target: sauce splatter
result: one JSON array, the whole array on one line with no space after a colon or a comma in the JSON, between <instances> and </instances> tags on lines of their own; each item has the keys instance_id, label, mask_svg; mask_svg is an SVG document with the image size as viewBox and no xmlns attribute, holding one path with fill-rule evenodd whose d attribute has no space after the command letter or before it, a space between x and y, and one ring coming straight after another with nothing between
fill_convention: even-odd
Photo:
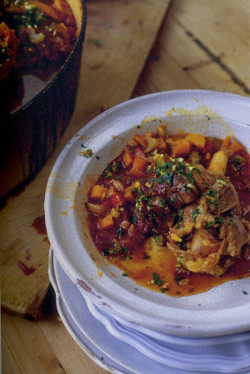
<instances>
[{"instance_id":1,"label":"sauce splatter","mask_svg":"<svg viewBox=\"0 0 250 374\"><path fill-rule=\"evenodd\" d=\"M33 266L29 267L23 263L24 262L18 260L17 262L17 266L22 270L24 274L28 276L28 275L32 274L36 270Z\"/></svg>"},{"instance_id":2,"label":"sauce splatter","mask_svg":"<svg viewBox=\"0 0 250 374\"><path fill-rule=\"evenodd\" d=\"M26 254L25 258L27 261L31 260L32 256L30 252L30 249L28 249L26 250Z\"/></svg>"},{"instance_id":3,"label":"sauce splatter","mask_svg":"<svg viewBox=\"0 0 250 374\"><path fill-rule=\"evenodd\" d=\"M41 215L43 216L38 217L33 221L32 226L34 227L38 234L46 235L47 234L45 222L45 215Z\"/></svg>"}]
</instances>

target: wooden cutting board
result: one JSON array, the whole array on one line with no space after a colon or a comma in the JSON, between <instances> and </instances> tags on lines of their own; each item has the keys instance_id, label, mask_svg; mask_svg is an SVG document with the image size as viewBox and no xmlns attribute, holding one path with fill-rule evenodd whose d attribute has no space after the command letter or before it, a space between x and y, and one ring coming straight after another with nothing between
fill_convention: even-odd
<instances>
[{"instance_id":1,"label":"wooden cutting board","mask_svg":"<svg viewBox=\"0 0 250 374\"><path fill-rule=\"evenodd\" d=\"M43 301L47 293L49 285L48 272L48 259L49 243L46 232L43 207L46 184L52 167L61 150L66 143L84 124L104 110L112 106L130 98L146 60L150 52L169 4L171 0L149 0L145 1L135 0L92 0L87 2L88 18L84 48L82 58L78 92L74 114L69 127L52 156L34 180L15 196L10 197L0 213L0 228L1 232L0 241L2 267L1 271L2 307L11 312L24 316L28 315L37 319L41 317Z\"/></svg>"}]
</instances>

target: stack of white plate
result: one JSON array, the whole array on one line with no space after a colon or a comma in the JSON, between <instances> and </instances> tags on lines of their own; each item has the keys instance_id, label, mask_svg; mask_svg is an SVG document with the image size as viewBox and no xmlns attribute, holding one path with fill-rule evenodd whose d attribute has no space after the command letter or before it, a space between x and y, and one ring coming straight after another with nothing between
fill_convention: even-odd
<instances>
[{"instance_id":1,"label":"stack of white plate","mask_svg":"<svg viewBox=\"0 0 250 374\"><path fill-rule=\"evenodd\" d=\"M88 297L84 297L77 286L70 280L57 260L51 248L49 273L51 282L56 293L57 307L62 321L70 334L83 350L98 364L108 370L118 373L164 374L166 373L173 374L197 372L212 373L250 373L250 332L212 338L195 338L175 336L148 329L122 319L116 319L92 303Z\"/></svg>"},{"instance_id":2,"label":"stack of white plate","mask_svg":"<svg viewBox=\"0 0 250 374\"><path fill-rule=\"evenodd\" d=\"M133 134L153 130L159 121L168 122L168 132L177 133L181 128L191 132L199 132L207 135L223 137L234 134L249 149L250 144L249 129L250 108L249 99L234 95L202 91L189 90L155 94L129 101L107 111L82 128L67 145L59 157L49 178L45 201L46 225L51 246L49 272L51 282L56 292L58 312L66 328L82 349L101 366L113 372L119 373L158 374L164 373L172 374L200 372L207 373L250 373L250 278L228 282L205 293L186 297L173 298L165 294L153 292L136 284L133 280L122 276L122 272L106 261L97 251L89 235L85 205L88 190L109 161L117 155ZM91 158L83 157L84 148L90 148L94 154Z\"/></svg>"}]
</instances>

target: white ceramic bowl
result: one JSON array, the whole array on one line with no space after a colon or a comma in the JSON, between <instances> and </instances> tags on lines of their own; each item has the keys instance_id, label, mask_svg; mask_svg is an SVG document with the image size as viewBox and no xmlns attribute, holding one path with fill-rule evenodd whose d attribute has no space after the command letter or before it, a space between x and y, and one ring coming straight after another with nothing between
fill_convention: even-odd
<instances>
[{"instance_id":1,"label":"white ceramic bowl","mask_svg":"<svg viewBox=\"0 0 250 374\"><path fill-rule=\"evenodd\" d=\"M250 330L250 278L231 281L203 293L186 297L176 298L141 287L128 278L123 276L120 270L107 262L97 251L89 235L85 205L88 190L111 159L115 157L134 134L154 130L160 121L167 123L167 132L178 133L181 129L192 132L199 132L207 136L217 136L222 138L229 134L236 137L250 150L250 100L244 97L230 94L198 90L183 90L153 94L127 101L101 114L86 125L74 136L61 153L53 168L48 182L45 199L45 213L48 236L57 258L66 273L81 291L83 295L87 295L91 301L108 313L151 329L175 335L203 337L233 334ZM82 157L83 146L89 148L94 152L92 158Z\"/></svg>"}]
</instances>

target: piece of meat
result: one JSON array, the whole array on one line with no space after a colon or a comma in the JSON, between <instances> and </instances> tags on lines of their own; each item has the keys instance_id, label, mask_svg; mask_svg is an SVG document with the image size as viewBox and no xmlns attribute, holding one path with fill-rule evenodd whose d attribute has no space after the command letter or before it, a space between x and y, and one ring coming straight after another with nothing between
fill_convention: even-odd
<instances>
[{"instance_id":1,"label":"piece of meat","mask_svg":"<svg viewBox=\"0 0 250 374\"><path fill-rule=\"evenodd\" d=\"M244 220L237 216L228 217L225 222L220 227L220 238L226 242L225 254L229 254L231 256L236 257L240 257L242 248L246 243L250 244L250 225L248 221Z\"/></svg>"},{"instance_id":2,"label":"piece of meat","mask_svg":"<svg viewBox=\"0 0 250 374\"><path fill-rule=\"evenodd\" d=\"M220 186L222 187L219 190L219 201L218 214L220 215L230 210L234 213L238 215L241 215L242 211L238 195L233 185L232 185L229 181L227 185Z\"/></svg>"},{"instance_id":3,"label":"piece of meat","mask_svg":"<svg viewBox=\"0 0 250 374\"><path fill-rule=\"evenodd\" d=\"M175 171L171 171L162 176L158 176L156 172L152 172L144 183L142 183L141 190L147 197L157 196L168 199L171 205L176 208L180 208L184 205L193 202L198 197L198 192L194 184L190 183L189 179L184 175L180 174ZM164 181L164 176L168 180Z\"/></svg>"},{"instance_id":4,"label":"piece of meat","mask_svg":"<svg viewBox=\"0 0 250 374\"><path fill-rule=\"evenodd\" d=\"M180 243L169 240L168 248L178 256L179 262L187 271L205 273L217 276L221 276L234 263L236 259L241 257L242 251L245 245L250 243L250 225L248 221L242 219L238 216L231 217L227 217L219 226L219 236L215 229L195 229L193 234L185 248L181 248Z\"/></svg>"},{"instance_id":5,"label":"piece of meat","mask_svg":"<svg viewBox=\"0 0 250 374\"><path fill-rule=\"evenodd\" d=\"M209 254L208 256L204 257L193 258L187 255L187 254L183 256L182 262L187 270L194 273L204 273L209 274L215 276L219 276L223 275L228 268L235 262L235 259L230 257L223 263L225 264L221 264L221 260L220 251Z\"/></svg>"},{"instance_id":6,"label":"piece of meat","mask_svg":"<svg viewBox=\"0 0 250 374\"><path fill-rule=\"evenodd\" d=\"M221 245L221 241L216 238L212 231L203 229L198 229L197 231L196 229L190 245L189 254L193 256L194 260L200 257L205 257L212 253L213 253L217 252Z\"/></svg>"},{"instance_id":7,"label":"piece of meat","mask_svg":"<svg viewBox=\"0 0 250 374\"><path fill-rule=\"evenodd\" d=\"M197 196L198 196L198 192L194 184L190 183L186 176L175 173L174 174L173 180L173 184L170 189L167 185L166 194L166 196L172 203L174 207L179 208L196 200Z\"/></svg>"},{"instance_id":8,"label":"piece of meat","mask_svg":"<svg viewBox=\"0 0 250 374\"><path fill-rule=\"evenodd\" d=\"M175 255L178 259L177 270L187 272L197 272L220 276L241 256L243 248L249 241L250 224L241 217L241 207L238 195L229 178L209 172L200 165L194 167L177 159L164 164L165 161L152 171L149 178L141 185L141 190L150 201L150 212L154 217L152 221L156 232L160 227L156 218L166 213L162 206L163 200L167 201L170 216L174 217L174 225L161 226L164 236L167 240L167 246Z\"/></svg>"},{"instance_id":9,"label":"piece of meat","mask_svg":"<svg viewBox=\"0 0 250 374\"><path fill-rule=\"evenodd\" d=\"M204 193L208 188L212 187L215 183L215 177L211 175L206 171L202 165L197 165L192 171L192 175L194 179L194 182L198 190L202 193Z\"/></svg>"},{"instance_id":10,"label":"piece of meat","mask_svg":"<svg viewBox=\"0 0 250 374\"><path fill-rule=\"evenodd\" d=\"M209 211L213 214L219 216L229 211L234 214L241 215L242 211L238 195L233 185L227 179L216 178L216 182L214 184L211 188L207 190L205 194L207 199L207 203L209 207Z\"/></svg>"}]
</instances>

